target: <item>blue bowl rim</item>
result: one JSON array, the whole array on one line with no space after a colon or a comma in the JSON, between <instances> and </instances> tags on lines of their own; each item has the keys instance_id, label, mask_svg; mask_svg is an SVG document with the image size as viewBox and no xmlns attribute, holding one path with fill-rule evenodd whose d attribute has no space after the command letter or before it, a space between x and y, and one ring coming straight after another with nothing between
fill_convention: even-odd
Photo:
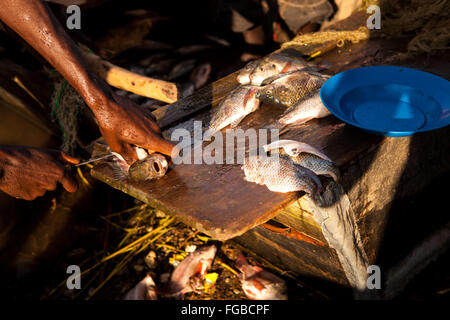
<instances>
[{"instance_id":1,"label":"blue bowl rim","mask_svg":"<svg viewBox=\"0 0 450 320\"><path fill-rule=\"evenodd\" d=\"M371 66L359 67L346 70L336 74L327 80L322 86L320 90L320 97L322 102L329 111L335 116L344 122L352 125L372 133L378 133L386 136L397 137L409 136L419 132L424 132L439 129L447 126L450 124L450 120L446 124L444 120L441 124L433 126L426 126L414 131L381 131L376 128L368 127L364 126L349 119L341 116L337 114L331 105L331 109L325 102L324 96L324 92L323 88L326 87L326 83L337 76L342 76L343 73L356 72L361 71L361 69L380 69L378 70L387 69L393 70L396 69L405 69L409 71L414 73L425 74L430 77L434 77L438 81L445 81L450 83L450 81L439 76L435 74L431 73L418 69L408 67L389 65L380 65L378 66Z\"/></svg>"}]
</instances>

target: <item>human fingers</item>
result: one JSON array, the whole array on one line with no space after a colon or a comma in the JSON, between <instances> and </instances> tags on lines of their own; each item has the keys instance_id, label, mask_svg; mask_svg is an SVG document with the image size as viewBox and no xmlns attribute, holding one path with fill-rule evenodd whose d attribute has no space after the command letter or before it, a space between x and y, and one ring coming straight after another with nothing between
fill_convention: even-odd
<instances>
[{"instance_id":1,"label":"human fingers","mask_svg":"<svg viewBox=\"0 0 450 320\"><path fill-rule=\"evenodd\" d=\"M81 161L78 159L68 155L65 153L61 151L60 156L61 160L69 164L73 164L74 165L79 163Z\"/></svg>"},{"instance_id":2,"label":"human fingers","mask_svg":"<svg viewBox=\"0 0 450 320\"><path fill-rule=\"evenodd\" d=\"M65 171L59 182L62 184L65 189L69 192L73 192L77 191L78 187L78 183L76 179L67 171Z\"/></svg>"}]
</instances>

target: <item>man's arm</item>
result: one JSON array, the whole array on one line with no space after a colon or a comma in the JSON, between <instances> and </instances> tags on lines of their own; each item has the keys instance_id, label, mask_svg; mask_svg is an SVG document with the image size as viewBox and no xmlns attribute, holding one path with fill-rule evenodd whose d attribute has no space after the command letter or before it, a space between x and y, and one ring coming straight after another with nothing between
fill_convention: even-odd
<instances>
[{"instance_id":1,"label":"man's arm","mask_svg":"<svg viewBox=\"0 0 450 320\"><path fill-rule=\"evenodd\" d=\"M136 160L137 157L132 145L137 145L152 151L156 151L170 156L174 145L161 137L159 127L145 115L143 111L131 102L115 95L109 87L92 72L88 68L75 44L68 36L63 28L55 18L46 4L40 0L0 0L0 19L15 31L57 69L78 92L93 112L99 125L100 131L112 150L121 154L129 161Z\"/></svg>"}]
</instances>

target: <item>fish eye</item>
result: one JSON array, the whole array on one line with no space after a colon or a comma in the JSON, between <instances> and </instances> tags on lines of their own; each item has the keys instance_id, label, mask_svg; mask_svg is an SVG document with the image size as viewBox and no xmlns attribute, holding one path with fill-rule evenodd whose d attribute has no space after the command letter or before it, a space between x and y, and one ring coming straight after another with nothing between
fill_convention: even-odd
<instances>
[{"instance_id":1,"label":"fish eye","mask_svg":"<svg viewBox=\"0 0 450 320\"><path fill-rule=\"evenodd\" d=\"M259 68L261 72L262 71L265 69L262 67Z\"/></svg>"},{"instance_id":2,"label":"fish eye","mask_svg":"<svg viewBox=\"0 0 450 320\"><path fill-rule=\"evenodd\" d=\"M267 89L266 92L266 94L270 95L271 93L272 95L272 90L271 89Z\"/></svg>"},{"instance_id":3,"label":"fish eye","mask_svg":"<svg viewBox=\"0 0 450 320\"><path fill-rule=\"evenodd\" d=\"M276 65L274 64L272 64L272 68L276 68Z\"/></svg>"}]
</instances>

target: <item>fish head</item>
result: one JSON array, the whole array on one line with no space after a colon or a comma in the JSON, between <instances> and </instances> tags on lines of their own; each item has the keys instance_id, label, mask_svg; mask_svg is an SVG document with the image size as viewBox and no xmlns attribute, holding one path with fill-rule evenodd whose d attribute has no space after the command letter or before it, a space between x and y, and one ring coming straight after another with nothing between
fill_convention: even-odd
<instances>
[{"instance_id":1,"label":"fish head","mask_svg":"<svg viewBox=\"0 0 450 320\"><path fill-rule=\"evenodd\" d=\"M279 65L281 64L274 63L269 60L266 60L257 65L255 69L253 71L249 76L250 80L251 83L255 85L261 85L264 80L280 72L282 72L281 71L283 67Z\"/></svg>"},{"instance_id":2,"label":"fish head","mask_svg":"<svg viewBox=\"0 0 450 320\"><path fill-rule=\"evenodd\" d=\"M205 274L210 267L214 259L217 249L214 245L206 247L198 249L185 258L175 269L172 274L165 293L163 294L166 296L178 296L201 287Z\"/></svg>"},{"instance_id":3,"label":"fish head","mask_svg":"<svg viewBox=\"0 0 450 320\"><path fill-rule=\"evenodd\" d=\"M261 100L269 100L269 101L274 99L274 89L272 85L266 85L259 89L257 93L256 92L256 97Z\"/></svg>"},{"instance_id":4,"label":"fish head","mask_svg":"<svg viewBox=\"0 0 450 320\"><path fill-rule=\"evenodd\" d=\"M197 274L204 275L211 265L213 261L217 251L217 248L213 245L211 246L205 247L197 250L191 254L192 256L193 261L195 265L195 269L194 274Z\"/></svg>"},{"instance_id":5,"label":"fish head","mask_svg":"<svg viewBox=\"0 0 450 320\"><path fill-rule=\"evenodd\" d=\"M276 282L272 282L267 280L262 277L257 276L242 283L242 287L244 292L249 299L256 300L287 300L287 289L285 283Z\"/></svg>"},{"instance_id":6,"label":"fish head","mask_svg":"<svg viewBox=\"0 0 450 320\"><path fill-rule=\"evenodd\" d=\"M259 62L259 60L255 60L250 62L243 68L242 68L238 76L237 77L237 81L241 84L248 84L251 82L250 75L253 71Z\"/></svg>"},{"instance_id":7,"label":"fish head","mask_svg":"<svg viewBox=\"0 0 450 320\"><path fill-rule=\"evenodd\" d=\"M259 107L260 101L257 97L258 92L258 88L253 86L249 86L247 91L244 96L243 103L244 112L247 114L252 112L256 110Z\"/></svg>"},{"instance_id":8,"label":"fish head","mask_svg":"<svg viewBox=\"0 0 450 320\"><path fill-rule=\"evenodd\" d=\"M164 156L158 153L154 153L141 160L138 160L131 165L128 171L130 178L137 181L141 181L153 179L158 178L164 176L168 168L168 162Z\"/></svg>"},{"instance_id":9,"label":"fish head","mask_svg":"<svg viewBox=\"0 0 450 320\"><path fill-rule=\"evenodd\" d=\"M236 261L236 267L242 272L240 278L243 290L247 297L254 300L279 300L286 299L286 286L284 280L258 266L250 265L242 254L241 254Z\"/></svg>"}]
</instances>

